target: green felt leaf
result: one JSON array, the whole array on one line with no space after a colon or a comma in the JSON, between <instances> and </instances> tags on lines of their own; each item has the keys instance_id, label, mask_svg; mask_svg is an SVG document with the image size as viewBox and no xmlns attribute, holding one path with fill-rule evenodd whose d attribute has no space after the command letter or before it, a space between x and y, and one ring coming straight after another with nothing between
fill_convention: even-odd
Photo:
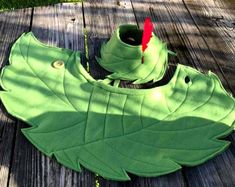
<instances>
[{"instance_id":1,"label":"green felt leaf","mask_svg":"<svg viewBox=\"0 0 235 187\"><path fill-rule=\"evenodd\" d=\"M192 166L202 163L220 153L228 147L229 141L218 140L232 132L235 113L234 107L235 99L225 91L216 75L210 72L205 75L189 67L179 64L174 75L168 84L150 89L131 89L114 87L104 80L96 81L87 73L80 63L80 52L47 46L39 42L31 33L21 35L12 48L10 59L10 65L4 68L1 75L1 86L5 89L0 94L2 101L9 113L28 123L31 127L22 130L23 134L40 150L48 156L53 156L62 164L77 171L81 170L80 164L106 178L116 180L129 180L128 172L141 176L158 176L178 170L183 165ZM51 65L57 60L66 62L61 68L55 68Z\"/></svg>"}]
</instances>

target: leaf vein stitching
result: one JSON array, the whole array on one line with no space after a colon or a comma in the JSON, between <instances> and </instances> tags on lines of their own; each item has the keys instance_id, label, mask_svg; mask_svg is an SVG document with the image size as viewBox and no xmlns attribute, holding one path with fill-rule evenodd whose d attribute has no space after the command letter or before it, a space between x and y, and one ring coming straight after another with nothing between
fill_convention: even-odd
<instances>
[{"instance_id":1,"label":"leaf vein stitching","mask_svg":"<svg viewBox=\"0 0 235 187\"><path fill-rule=\"evenodd\" d=\"M22 52L21 47L19 47L20 51L21 54L26 63L31 70L34 75L48 88L51 92L65 104L68 105L68 103L67 103L59 96L43 81L35 72L31 66L30 66L28 62L28 58L29 46L30 44L28 44L27 49L27 61L25 58ZM30 43L30 41L28 42ZM30 39L31 41L31 38Z\"/></svg>"},{"instance_id":2,"label":"leaf vein stitching","mask_svg":"<svg viewBox=\"0 0 235 187\"><path fill-rule=\"evenodd\" d=\"M181 115L184 114L190 113L195 111L196 110L197 110L205 105L206 102L207 104L212 97L212 93L208 99L206 99L208 100L194 109L193 110L182 113L181 114ZM156 123L151 123L153 124L148 125L148 127L152 127L151 126L159 123L163 120L170 116L173 116L176 111L178 110L179 107L181 107L180 105L177 109L177 110L173 111L170 113L160 121ZM215 85L213 88L214 91L215 87L214 89ZM184 103L186 100L185 98L185 100ZM188 96L188 93L187 94Z\"/></svg>"},{"instance_id":3,"label":"leaf vein stitching","mask_svg":"<svg viewBox=\"0 0 235 187\"><path fill-rule=\"evenodd\" d=\"M84 123L84 119L80 121L75 123L75 124L72 125L64 128L54 130L45 132L31 132L29 133L38 134L39 133L44 134L57 132L65 130L78 125L82 123L83 121ZM34 126L36 127L25 128L27 130L31 130L31 128L33 129L32 130L37 128L37 126Z\"/></svg>"},{"instance_id":4,"label":"leaf vein stitching","mask_svg":"<svg viewBox=\"0 0 235 187\"><path fill-rule=\"evenodd\" d=\"M78 111L78 110L75 105L71 102L67 94L65 86L65 75L68 64L70 59L73 54L68 58L68 59L66 63L65 62L65 67L63 73L63 88L65 96L67 99L67 100L72 107L77 111Z\"/></svg>"},{"instance_id":5,"label":"leaf vein stitching","mask_svg":"<svg viewBox=\"0 0 235 187\"><path fill-rule=\"evenodd\" d=\"M116 138L120 137L118 136L114 137L110 137L102 140L102 139L97 141L93 141L86 144L74 146L72 146L66 149L67 151L67 149L71 149L75 147L80 147L86 145L93 144L91 143L96 143L100 141L110 140ZM229 112L222 118L221 117L220 121L224 119L233 111L235 104L233 104L233 106ZM147 129L143 129L146 131L155 132L155 131ZM215 138L211 137L211 138L208 139L218 139L218 137ZM56 150L54 151L58 151L60 150ZM159 131L162 132L164 131ZM199 126L198 128L200 128ZM65 150L64 148L63 150Z\"/></svg>"},{"instance_id":6,"label":"leaf vein stitching","mask_svg":"<svg viewBox=\"0 0 235 187\"><path fill-rule=\"evenodd\" d=\"M89 116L89 111L91 103L92 96L93 96L95 86L94 88L93 86L89 99L88 106L86 114L87 117L85 121L84 137L84 143L86 143L86 135L87 127L87 123Z\"/></svg>"},{"instance_id":7,"label":"leaf vein stitching","mask_svg":"<svg viewBox=\"0 0 235 187\"><path fill-rule=\"evenodd\" d=\"M88 149L84 147L82 148L94 157L99 161L105 165L113 171L118 174L121 174L115 170L111 167L109 167L111 166L106 163L101 159L97 156L88 150Z\"/></svg>"},{"instance_id":8,"label":"leaf vein stitching","mask_svg":"<svg viewBox=\"0 0 235 187\"><path fill-rule=\"evenodd\" d=\"M140 116L139 114L140 118L140 121L142 129L144 128L143 122L142 115L143 104L145 99L145 95L144 95L141 103L140 112Z\"/></svg>"},{"instance_id":9,"label":"leaf vein stitching","mask_svg":"<svg viewBox=\"0 0 235 187\"><path fill-rule=\"evenodd\" d=\"M163 147L155 146L141 142L137 141L138 140L133 140L130 138L126 138L127 140L135 143L138 144L144 145L149 147L154 148L157 150L158 149L172 150L185 151L193 151L206 150L210 150L215 149L220 147L221 146L210 148L195 149L189 148L191 149L176 148Z\"/></svg>"},{"instance_id":10,"label":"leaf vein stitching","mask_svg":"<svg viewBox=\"0 0 235 187\"><path fill-rule=\"evenodd\" d=\"M132 160L133 160L147 164L153 166L151 165L158 166L158 167L160 166L153 163L148 162L134 158L124 154L117 149L115 148L110 144L106 142L104 143L106 144L111 148L115 151L113 152L117 152L124 157L126 157Z\"/></svg>"},{"instance_id":11,"label":"leaf vein stitching","mask_svg":"<svg viewBox=\"0 0 235 187\"><path fill-rule=\"evenodd\" d=\"M124 122L124 114L125 106L127 101L128 95L126 95L123 106L122 111L122 129L123 135L125 135Z\"/></svg>"},{"instance_id":12,"label":"leaf vein stitching","mask_svg":"<svg viewBox=\"0 0 235 187\"><path fill-rule=\"evenodd\" d=\"M111 92L107 92L109 93L108 96L108 101L107 102L105 115L104 120L103 134L103 140L105 137L106 126L107 114L109 105L111 96Z\"/></svg>"}]
</instances>

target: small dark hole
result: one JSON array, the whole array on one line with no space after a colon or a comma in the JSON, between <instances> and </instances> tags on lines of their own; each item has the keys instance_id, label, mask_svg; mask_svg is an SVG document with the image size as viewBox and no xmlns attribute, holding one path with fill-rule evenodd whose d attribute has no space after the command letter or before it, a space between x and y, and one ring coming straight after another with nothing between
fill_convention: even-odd
<instances>
[{"instance_id":1,"label":"small dark hole","mask_svg":"<svg viewBox=\"0 0 235 187\"><path fill-rule=\"evenodd\" d=\"M186 76L185 78L185 82L187 85L190 81L190 80L189 76Z\"/></svg>"},{"instance_id":2,"label":"small dark hole","mask_svg":"<svg viewBox=\"0 0 235 187\"><path fill-rule=\"evenodd\" d=\"M72 17L71 21L75 21L77 19L73 18Z\"/></svg>"}]
</instances>

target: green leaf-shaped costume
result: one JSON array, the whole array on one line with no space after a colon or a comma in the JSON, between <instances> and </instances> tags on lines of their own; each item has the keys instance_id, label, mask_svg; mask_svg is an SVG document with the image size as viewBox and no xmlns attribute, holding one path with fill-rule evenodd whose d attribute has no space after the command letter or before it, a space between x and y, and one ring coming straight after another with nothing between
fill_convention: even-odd
<instances>
[{"instance_id":1,"label":"green leaf-shaped costume","mask_svg":"<svg viewBox=\"0 0 235 187\"><path fill-rule=\"evenodd\" d=\"M117 180L129 180L127 172L142 176L158 176L178 170L183 165L192 166L202 163L228 148L229 142L218 139L232 132L235 113L234 106L235 100L225 91L216 75L212 73L205 75L187 66L178 65L174 75L168 84L150 89L133 89L113 87L101 80L97 82L88 74L80 63L80 52L59 48L46 46L38 41L31 32L23 35L13 45L10 56L10 65L4 68L1 75L1 86L5 89L0 94L2 101L10 114L28 123L31 127L22 130L24 135L40 150L48 156L54 156L61 164L80 172L80 164L106 178ZM56 60L64 61L64 66L53 66Z\"/></svg>"},{"instance_id":2,"label":"green leaf-shaped costume","mask_svg":"<svg viewBox=\"0 0 235 187\"><path fill-rule=\"evenodd\" d=\"M134 81L133 84L138 84L145 83L151 81L157 81L161 79L164 75L167 65L169 52L165 43L161 42L153 33L147 48L143 54L142 49L141 41L142 37L142 30L138 29L136 25L120 25L107 43L102 45L100 54L101 56L100 58L96 58L99 64L105 69L113 73L107 76L108 78L113 79L127 80ZM132 38L132 46L125 41ZM142 63L142 57L144 57L144 63Z\"/></svg>"}]
</instances>

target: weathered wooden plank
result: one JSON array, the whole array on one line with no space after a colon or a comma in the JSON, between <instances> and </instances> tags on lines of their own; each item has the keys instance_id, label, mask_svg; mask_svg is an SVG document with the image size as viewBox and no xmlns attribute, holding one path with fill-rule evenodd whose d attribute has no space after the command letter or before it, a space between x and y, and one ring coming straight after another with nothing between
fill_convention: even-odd
<instances>
[{"instance_id":1,"label":"weathered wooden plank","mask_svg":"<svg viewBox=\"0 0 235 187\"><path fill-rule=\"evenodd\" d=\"M216 0L218 1L210 0L206 1L198 0L183 0L184 5L189 11L191 16L200 31L200 32L216 62L219 66L220 70L228 81L231 86L234 94L235 88L235 70L234 66L235 60L235 31L234 33L235 27L235 1L223 0Z\"/></svg>"},{"instance_id":2,"label":"weathered wooden plank","mask_svg":"<svg viewBox=\"0 0 235 187\"><path fill-rule=\"evenodd\" d=\"M230 187L235 185L235 180L234 176L235 170L235 160L233 155L231 152L231 148L228 149L228 150L214 158L215 159L210 160L204 164L194 167L188 168L190 167L188 167L184 169L186 178L187 178L188 184L189 186L196 187L200 187L204 186L208 187L221 186L226 186Z\"/></svg>"},{"instance_id":3,"label":"weathered wooden plank","mask_svg":"<svg viewBox=\"0 0 235 187\"><path fill-rule=\"evenodd\" d=\"M74 50L80 50L84 55L84 36L83 29L84 29L82 9L82 3L65 3L63 4L59 4L52 6L43 7L39 7L34 9L32 25L32 31L40 41L49 45L57 46L58 47L62 47Z\"/></svg>"},{"instance_id":4,"label":"weathered wooden plank","mask_svg":"<svg viewBox=\"0 0 235 187\"><path fill-rule=\"evenodd\" d=\"M228 85L227 79L221 71L210 50L210 48L201 34L199 26L195 24L187 9L181 0L167 1L150 1L148 6L140 0L141 1L133 1L133 6L136 13L137 20L143 21L144 17L142 16L144 8L150 12L146 15L150 15L155 23L156 32L163 40L167 41L169 48L178 53L177 58L174 62L178 62L187 65L192 66L206 73L210 69L218 75L222 81L224 86L229 91L233 91L230 89L232 84ZM229 150L201 166L189 168L184 168L183 172L189 186L213 186L234 185L234 175L233 177L234 170L231 166L234 166L234 158L232 146ZM231 178L228 180L225 178Z\"/></svg>"},{"instance_id":5,"label":"weathered wooden plank","mask_svg":"<svg viewBox=\"0 0 235 187\"><path fill-rule=\"evenodd\" d=\"M1 69L8 61L9 54L12 43L17 39L22 32L29 30L30 25L30 21L31 9L23 9L21 10L5 12L0 13L0 63ZM3 187L7 186L10 176L14 181L14 174L11 173L12 161L13 152L15 141L16 120L12 117L8 115L1 102L0 109L0 186Z\"/></svg>"},{"instance_id":6,"label":"weathered wooden plank","mask_svg":"<svg viewBox=\"0 0 235 187\"><path fill-rule=\"evenodd\" d=\"M103 187L144 187L156 187L154 186L161 187L172 187L183 186L187 185L185 184L181 174L180 172L174 172L176 173L171 173L171 174L158 177L150 177L152 178L143 177L131 176L131 181L125 182L117 182L105 180L100 180L100 186Z\"/></svg>"},{"instance_id":7,"label":"weathered wooden plank","mask_svg":"<svg viewBox=\"0 0 235 187\"><path fill-rule=\"evenodd\" d=\"M20 36L22 32L28 31L30 27L30 23L31 9L22 9L18 10L5 12L0 13L0 59L1 67L3 67L8 61L9 54L12 42L13 42Z\"/></svg>"},{"instance_id":8,"label":"weathered wooden plank","mask_svg":"<svg viewBox=\"0 0 235 187\"><path fill-rule=\"evenodd\" d=\"M179 63L186 64L195 67L200 70L204 72L211 70L217 74L221 79L223 84L228 91L232 92L231 86L227 81L224 76L210 51L210 49L201 34L200 31L186 8L181 0L172 0L167 2L160 0L157 1L151 0L152 5L147 6L151 13L151 16L156 18L156 28L162 24L164 24L167 35L165 34L169 41L168 43L173 47L173 51L177 52L178 56L177 57ZM142 11L146 3L144 5L143 1L137 1L139 0L133 2L134 7L139 6L138 10ZM141 20L141 23L144 18L142 18L136 14L137 20ZM160 23L159 19L163 20Z\"/></svg>"},{"instance_id":9,"label":"weathered wooden plank","mask_svg":"<svg viewBox=\"0 0 235 187\"><path fill-rule=\"evenodd\" d=\"M11 160L13 152L15 137L16 122L15 120L10 118L9 115L6 114L5 108L1 105L0 116L0 186L4 186L3 187L7 186L8 181L10 173L11 167Z\"/></svg>"},{"instance_id":10,"label":"weathered wooden plank","mask_svg":"<svg viewBox=\"0 0 235 187\"><path fill-rule=\"evenodd\" d=\"M20 130L23 127L28 127L27 125L20 121L17 131L12 168L12 175L15 176L10 179L9 186L33 186L41 186L39 187L48 186L80 186L87 187L94 186L95 184L94 174L84 169L81 173L75 172L62 166L55 161L55 159L50 159L37 150L29 141L25 139ZM82 3L75 4L61 4L53 6L35 8L33 13L32 26L32 30L36 37L43 43L55 46L67 48L84 52L83 18L82 11Z\"/></svg>"}]
</instances>

